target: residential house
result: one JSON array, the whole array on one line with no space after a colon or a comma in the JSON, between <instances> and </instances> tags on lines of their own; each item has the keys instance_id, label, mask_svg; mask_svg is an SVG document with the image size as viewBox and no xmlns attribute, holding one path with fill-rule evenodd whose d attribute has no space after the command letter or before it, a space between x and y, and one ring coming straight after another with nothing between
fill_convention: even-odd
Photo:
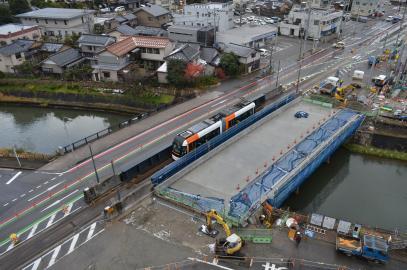
<instances>
[{"instance_id":1,"label":"residential house","mask_svg":"<svg viewBox=\"0 0 407 270\"><path fill-rule=\"evenodd\" d=\"M159 83L168 83L167 77L168 71L167 73L168 62L172 60L179 60L187 64L186 71L186 75L190 77L197 77L204 74L205 63L200 60L200 48L199 44L192 44L186 43L188 44L179 44L180 46L172 51L165 59L165 63L162 64L157 70L157 75Z\"/></svg>"},{"instance_id":2,"label":"residential house","mask_svg":"<svg viewBox=\"0 0 407 270\"><path fill-rule=\"evenodd\" d=\"M28 56L27 54L26 61L30 61L35 64L41 62L52 55L67 49L70 47L60 43L42 42L37 42L32 46L32 50L31 50L29 55Z\"/></svg>"},{"instance_id":3,"label":"residential house","mask_svg":"<svg viewBox=\"0 0 407 270\"><path fill-rule=\"evenodd\" d=\"M90 33L92 32L94 24L94 10L78 9L54 8L44 8L16 15L16 17L20 19L22 24L30 26L38 25L43 35L63 38L69 35L75 34Z\"/></svg>"},{"instance_id":4,"label":"residential house","mask_svg":"<svg viewBox=\"0 0 407 270\"><path fill-rule=\"evenodd\" d=\"M27 26L19 24L6 24L1 26L0 27L0 45L10 44L14 41L20 39L36 40L40 40L41 38L41 33L38 26L35 25L31 26Z\"/></svg>"},{"instance_id":5,"label":"residential house","mask_svg":"<svg viewBox=\"0 0 407 270\"><path fill-rule=\"evenodd\" d=\"M218 68L220 64L220 56L219 52L215 48L207 47L202 47L200 50L200 59L204 61L205 61L206 65L205 66L205 75L213 75L215 74L216 68Z\"/></svg>"},{"instance_id":6,"label":"residential house","mask_svg":"<svg viewBox=\"0 0 407 270\"><path fill-rule=\"evenodd\" d=\"M233 28L234 23L233 22L233 1L222 3L214 3L214 2L203 4L193 4L184 6L182 14L174 13L173 16L174 25L208 26L216 27L216 31L225 31L229 29Z\"/></svg>"},{"instance_id":7,"label":"residential house","mask_svg":"<svg viewBox=\"0 0 407 270\"><path fill-rule=\"evenodd\" d=\"M326 41L335 38L337 38L341 31L343 11L337 11L333 9L329 9L311 8L311 10L306 7L294 6L284 21L280 22L279 31L281 35L301 37L305 36L310 39ZM308 29L308 33L306 33L306 29Z\"/></svg>"},{"instance_id":8,"label":"residential house","mask_svg":"<svg viewBox=\"0 0 407 270\"><path fill-rule=\"evenodd\" d=\"M116 42L116 38L111 36L105 35L101 35L83 34L78 40L78 45L80 50L82 54L82 56L89 58L95 58L97 54L98 54L102 51L108 46Z\"/></svg>"},{"instance_id":9,"label":"residential house","mask_svg":"<svg viewBox=\"0 0 407 270\"><path fill-rule=\"evenodd\" d=\"M215 31L213 26L203 26L181 25L175 25L168 27L168 35L171 40L182 42L187 42L198 43L204 46L213 46L214 43Z\"/></svg>"},{"instance_id":10,"label":"residential house","mask_svg":"<svg viewBox=\"0 0 407 270\"><path fill-rule=\"evenodd\" d=\"M134 11L141 7L141 5L144 5L146 1L144 0L119 0L118 3L119 6L123 6L127 9L125 10L130 10Z\"/></svg>"},{"instance_id":11,"label":"residential house","mask_svg":"<svg viewBox=\"0 0 407 270\"><path fill-rule=\"evenodd\" d=\"M142 7L135 11L134 13L137 17L139 25L153 27L161 27L166 24L170 21L170 13L168 10L156 5L147 4L145 7Z\"/></svg>"},{"instance_id":12,"label":"residential house","mask_svg":"<svg viewBox=\"0 0 407 270\"><path fill-rule=\"evenodd\" d=\"M143 36L151 36L166 37L167 35L167 31L161 28L154 27L138 26L137 26L133 28L127 25L121 25L113 31L108 34L117 38L121 36L128 36L132 35L134 36L138 35Z\"/></svg>"},{"instance_id":13,"label":"residential house","mask_svg":"<svg viewBox=\"0 0 407 270\"><path fill-rule=\"evenodd\" d=\"M155 71L164 61L164 57L168 55L173 49L173 45L168 38L162 37L140 36L128 36L109 46L97 56L97 63L91 66L94 68L93 75L93 79L96 81L125 81L128 73L141 73L142 76L148 74L152 71Z\"/></svg>"},{"instance_id":14,"label":"residential house","mask_svg":"<svg viewBox=\"0 0 407 270\"><path fill-rule=\"evenodd\" d=\"M23 63L30 54L30 50L35 41L31 40L27 40L21 39L23 40L17 40L10 44L0 47L0 71L6 73L15 73L15 67Z\"/></svg>"},{"instance_id":15,"label":"residential house","mask_svg":"<svg viewBox=\"0 0 407 270\"><path fill-rule=\"evenodd\" d=\"M41 68L44 73L49 74L53 74L62 75L65 70L69 68L80 64L85 60L82 56L79 50L72 48L64 50L53 55L48 58L41 63Z\"/></svg>"},{"instance_id":16,"label":"residential house","mask_svg":"<svg viewBox=\"0 0 407 270\"><path fill-rule=\"evenodd\" d=\"M227 44L225 48L224 47L224 52L228 53L232 53L236 55L237 56L242 67L244 73L250 73L260 68L260 52L256 49L236 44Z\"/></svg>"}]
</instances>

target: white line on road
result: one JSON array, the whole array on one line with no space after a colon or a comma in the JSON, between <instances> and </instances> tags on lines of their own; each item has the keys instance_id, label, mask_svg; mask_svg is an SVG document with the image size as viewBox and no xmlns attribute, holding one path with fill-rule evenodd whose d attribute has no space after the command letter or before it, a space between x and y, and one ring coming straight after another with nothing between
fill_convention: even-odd
<instances>
[{"instance_id":1,"label":"white line on road","mask_svg":"<svg viewBox=\"0 0 407 270\"><path fill-rule=\"evenodd\" d=\"M6 251L7 251L11 250L14 246L14 243L11 243L8 247Z\"/></svg>"},{"instance_id":2,"label":"white line on road","mask_svg":"<svg viewBox=\"0 0 407 270\"><path fill-rule=\"evenodd\" d=\"M18 199L16 198L15 198L11 201L14 202Z\"/></svg>"},{"instance_id":3,"label":"white line on road","mask_svg":"<svg viewBox=\"0 0 407 270\"><path fill-rule=\"evenodd\" d=\"M31 201L41 195L51 190L62 183L62 182L59 183L54 185L50 187L46 190L29 199L28 201Z\"/></svg>"},{"instance_id":4,"label":"white line on road","mask_svg":"<svg viewBox=\"0 0 407 270\"><path fill-rule=\"evenodd\" d=\"M52 177L54 178L50 179L50 181L54 181L56 178L57 177Z\"/></svg>"},{"instance_id":5,"label":"white line on road","mask_svg":"<svg viewBox=\"0 0 407 270\"><path fill-rule=\"evenodd\" d=\"M41 185L40 185L35 188L37 189L41 188Z\"/></svg>"},{"instance_id":6,"label":"white line on road","mask_svg":"<svg viewBox=\"0 0 407 270\"><path fill-rule=\"evenodd\" d=\"M217 103L216 103L211 106L212 108L217 106L227 101L227 99L221 101Z\"/></svg>"},{"instance_id":7,"label":"white line on road","mask_svg":"<svg viewBox=\"0 0 407 270\"><path fill-rule=\"evenodd\" d=\"M47 268L53 266L51 265L55 264L55 262L61 248L61 245L60 245L55 248L50 261L49 262L48 266L47 267Z\"/></svg>"},{"instance_id":8,"label":"white line on road","mask_svg":"<svg viewBox=\"0 0 407 270\"><path fill-rule=\"evenodd\" d=\"M6 181L6 185L8 185L14 181L21 173L22 175L22 172L20 171L18 172L7 182Z\"/></svg>"},{"instance_id":9,"label":"white line on road","mask_svg":"<svg viewBox=\"0 0 407 270\"><path fill-rule=\"evenodd\" d=\"M31 238L34 234L39 224L40 223L36 223L36 225L35 223L31 230L28 236L27 235L27 239Z\"/></svg>"},{"instance_id":10,"label":"white line on road","mask_svg":"<svg viewBox=\"0 0 407 270\"><path fill-rule=\"evenodd\" d=\"M49 183L47 180L46 182L42 183L45 185Z\"/></svg>"},{"instance_id":11,"label":"white line on road","mask_svg":"<svg viewBox=\"0 0 407 270\"><path fill-rule=\"evenodd\" d=\"M42 212L50 208L59 203L68 197L77 192L78 192L78 189L76 189L76 190L72 192L64 197L56 201L42 210L41 212Z\"/></svg>"},{"instance_id":12,"label":"white line on road","mask_svg":"<svg viewBox=\"0 0 407 270\"><path fill-rule=\"evenodd\" d=\"M33 189L32 189L28 191L29 193L33 192Z\"/></svg>"},{"instance_id":13,"label":"white line on road","mask_svg":"<svg viewBox=\"0 0 407 270\"><path fill-rule=\"evenodd\" d=\"M89 233L88 233L86 241L89 241L87 240L91 239L96 227L96 222L94 222L90 227Z\"/></svg>"},{"instance_id":14,"label":"white line on road","mask_svg":"<svg viewBox=\"0 0 407 270\"><path fill-rule=\"evenodd\" d=\"M4 207L8 205L10 203L6 203L3 205Z\"/></svg>"},{"instance_id":15,"label":"white line on road","mask_svg":"<svg viewBox=\"0 0 407 270\"><path fill-rule=\"evenodd\" d=\"M22 198L27 195L25 193L19 196Z\"/></svg>"},{"instance_id":16,"label":"white line on road","mask_svg":"<svg viewBox=\"0 0 407 270\"><path fill-rule=\"evenodd\" d=\"M71 244L67 253L67 255L71 253L74 249L79 237L79 233L75 235L72 240Z\"/></svg>"},{"instance_id":17,"label":"white line on road","mask_svg":"<svg viewBox=\"0 0 407 270\"><path fill-rule=\"evenodd\" d=\"M54 220L56 216L56 213L54 213L50 218L48 221L47 226L46 224L46 228L47 228L52 225Z\"/></svg>"},{"instance_id":18,"label":"white line on road","mask_svg":"<svg viewBox=\"0 0 407 270\"><path fill-rule=\"evenodd\" d=\"M40 264L42 257L39 257L35 262L24 268L22 269L24 270L29 269L30 266L32 266L31 270L37 270Z\"/></svg>"},{"instance_id":19,"label":"white line on road","mask_svg":"<svg viewBox=\"0 0 407 270\"><path fill-rule=\"evenodd\" d=\"M64 218L65 216L66 218L67 214L68 216L71 211L73 206L73 203L72 203L68 205L67 209L64 214Z\"/></svg>"}]
</instances>

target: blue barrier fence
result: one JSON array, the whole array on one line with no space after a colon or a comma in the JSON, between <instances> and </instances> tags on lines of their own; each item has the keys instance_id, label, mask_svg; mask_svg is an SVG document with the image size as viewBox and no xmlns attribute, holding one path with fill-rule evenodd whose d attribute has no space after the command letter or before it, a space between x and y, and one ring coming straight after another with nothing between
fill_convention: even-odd
<instances>
[{"instance_id":1,"label":"blue barrier fence","mask_svg":"<svg viewBox=\"0 0 407 270\"><path fill-rule=\"evenodd\" d=\"M176 161L173 162L154 174L151 178L152 184L155 186L160 184L193 162L231 138L245 129L258 121L273 112L295 99L298 96L295 94L291 94L281 99L266 107L262 110L251 116L225 132L207 142Z\"/></svg>"}]
</instances>

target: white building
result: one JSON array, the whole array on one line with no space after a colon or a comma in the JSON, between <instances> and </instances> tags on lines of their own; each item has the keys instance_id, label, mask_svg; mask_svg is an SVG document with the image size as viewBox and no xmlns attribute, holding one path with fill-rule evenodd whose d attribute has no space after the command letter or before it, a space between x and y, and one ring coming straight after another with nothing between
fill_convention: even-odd
<instances>
[{"instance_id":1,"label":"white building","mask_svg":"<svg viewBox=\"0 0 407 270\"><path fill-rule=\"evenodd\" d=\"M206 26L216 26L217 31L225 31L233 27L233 2L231 1L226 3L217 3L195 4L188 5L184 6L183 13L179 14L174 13L173 18L174 24L179 25Z\"/></svg>"},{"instance_id":2,"label":"white building","mask_svg":"<svg viewBox=\"0 0 407 270\"><path fill-rule=\"evenodd\" d=\"M38 25L42 31L43 35L64 37L68 35L86 33L91 33L94 25L94 10L75 9L53 8L45 8L17 15L23 25Z\"/></svg>"},{"instance_id":3,"label":"white building","mask_svg":"<svg viewBox=\"0 0 407 270\"><path fill-rule=\"evenodd\" d=\"M351 14L353 17L362 16L369 16L376 12L378 7L379 1L380 0L354 0L352 6L351 10Z\"/></svg>"},{"instance_id":4,"label":"white building","mask_svg":"<svg viewBox=\"0 0 407 270\"><path fill-rule=\"evenodd\" d=\"M31 26L26 26L18 24L7 24L0 26L0 45L10 44L14 41L20 39L39 40L41 37L41 33L38 26L35 25Z\"/></svg>"},{"instance_id":5,"label":"white building","mask_svg":"<svg viewBox=\"0 0 407 270\"><path fill-rule=\"evenodd\" d=\"M341 11L330 10L326 9L312 8L311 11L307 8L295 6L292 9L285 19L280 24L279 29L281 35L302 37L306 36L310 39L325 40L336 37L340 34L342 21L343 12ZM305 32L308 28L308 33Z\"/></svg>"}]
</instances>

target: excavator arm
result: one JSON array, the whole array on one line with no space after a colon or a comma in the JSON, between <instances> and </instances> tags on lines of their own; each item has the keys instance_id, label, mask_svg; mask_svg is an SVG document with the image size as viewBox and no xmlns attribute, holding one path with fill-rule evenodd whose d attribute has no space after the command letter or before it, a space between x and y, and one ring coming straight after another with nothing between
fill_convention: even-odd
<instances>
[{"instance_id":1,"label":"excavator arm","mask_svg":"<svg viewBox=\"0 0 407 270\"><path fill-rule=\"evenodd\" d=\"M217 223L221 225L225 231L226 237L229 237L231 234L230 228L220 215L217 214L216 210L213 210L213 209L206 213L206 221L208 230L211 231L212 229L212 220L215 219Z\"/></svg>"}]
</instances>

